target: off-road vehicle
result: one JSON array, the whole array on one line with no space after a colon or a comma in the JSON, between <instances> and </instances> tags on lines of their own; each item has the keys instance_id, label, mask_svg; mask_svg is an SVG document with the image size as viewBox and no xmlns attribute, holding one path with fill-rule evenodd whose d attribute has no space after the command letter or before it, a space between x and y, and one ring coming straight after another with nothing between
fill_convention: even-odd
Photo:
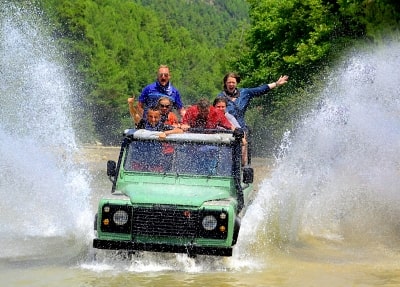
<instances>
[{"instance_id":1,"label":"off-road vehicle","mask_svg":"<svg viewBox=\"0 0 400 287\"><path fill-rule=\"evenodd\" d=\"M192 257L200 255L231 256L233 247L237 240L240 228L240 220L253 195L253 168L241 165L242 133L215 131L204 131L204 133L195 133L171 134L165 139L159 139L158 132L143 130L128 129L124 133L118 161L107 161L107 174L112 182L111 196L100 200L95 218L95 229L96 237L93 241L93 247L99 249L184 253Z\"/></svg>"}]
</instances>

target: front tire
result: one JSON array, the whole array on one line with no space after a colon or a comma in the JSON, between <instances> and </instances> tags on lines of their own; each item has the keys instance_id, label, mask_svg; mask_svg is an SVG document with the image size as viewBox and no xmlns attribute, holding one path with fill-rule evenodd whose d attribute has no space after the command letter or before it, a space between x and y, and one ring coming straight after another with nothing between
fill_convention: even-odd
<instances>
[{"instance_id":1,"label":"front tire","mask_svg":"<svg viewBox=\"0 0 400 287\"><path fill-rule=\"evenodd\" d=\"M94 230L97 231L97 223L98 215L96 212L94 219Z\"/></svg>"},{"instance_id":2,"label":"front tire","mask_svg":"<svg viewBox=\"0 0 400 287\"><path fill-rule=\"evenodd\" d=\"M241 222L239 218L236 218L235 221L233 236L232 242L232 246L236 244L237 242L239 232L240 228Z\"/></svg>"}]
</instances>

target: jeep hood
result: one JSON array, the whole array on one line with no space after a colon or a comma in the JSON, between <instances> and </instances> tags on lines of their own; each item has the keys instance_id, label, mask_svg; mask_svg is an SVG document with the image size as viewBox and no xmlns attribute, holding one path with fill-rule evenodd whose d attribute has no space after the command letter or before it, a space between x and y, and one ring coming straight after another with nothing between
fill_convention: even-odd
<instances>
[{"instance_id":1,"label":"jeep hood","mask_svg":"<svg viewBox=\"0 0 400 287\"><path fill-rule=\"evenodd\" d=\"M161 184L154 183L150 184L127 184L123 191L130 199L133 204L168 204L192 206L200 207L205 201L226 199L226 198L230 197L229 188L224 186L220 186L188 185L181 185L177 186L172 184Z\"/></svg>"}]
</instances>

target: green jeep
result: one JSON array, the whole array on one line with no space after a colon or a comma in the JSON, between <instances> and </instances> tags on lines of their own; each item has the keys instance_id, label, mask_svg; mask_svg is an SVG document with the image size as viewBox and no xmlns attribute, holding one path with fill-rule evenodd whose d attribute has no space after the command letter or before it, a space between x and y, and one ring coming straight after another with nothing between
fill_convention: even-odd
<instances>
[{"instance_id":1,"label":"green jeep","mask_svg":"<svg viewBox=\"0 0 400 287\"><path fill-rule=\"evenodd\" d=\"M253 169L247 166L241 167L241 146L243 134L223 131L204 131L204 133L194 133L172 134L162 141L158 137L159 132L144 130L127 129L124 134L118 161L107 161L107 174L112 182L112 196L100 200L94 226L96 237L93 241L93 248L116 250L185 253L192 257L199 255L230 256L237 240L240 227L240 220L253 195Z\"/></svg>"}]
</instances>

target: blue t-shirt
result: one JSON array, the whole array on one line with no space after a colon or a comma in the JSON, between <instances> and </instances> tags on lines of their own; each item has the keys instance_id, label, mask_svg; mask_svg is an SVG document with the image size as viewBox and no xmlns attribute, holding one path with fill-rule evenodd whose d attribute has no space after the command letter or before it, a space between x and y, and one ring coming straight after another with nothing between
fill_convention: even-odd
<instances>
[{"instance_id":1,"label":"blue t-shirt","mask_svg":"<svg viewBox=\"0 0 400 287\"><path fill-rule=\"evenodd\" d=\"M139 128L137 129L144 129L152 131L160 131L162 132L172 130L174 129L174 127L170 125L167 125L163 123L160 121L157 125L153 127L148 121L142 122L142 125L137 127Z\"/></svg>"},{"instance_id":2,"label":"blue t-shirt","mask_svg":"<svg viewBox=\"0 0 400 287\"><path fill-rule=\"evenodd\" d=\"M161 84L157 81L151 84L150 84L144 88L138 100L140 102L143 104L144 108L143 118L146 118L147 112L150 107L154 107L157 105L158 101L161 97L165 96L169 97L172 103L173 107L178 110L183 108L183 105L179 91L173 86L169 83L165 86L159 85Z\"/></svg>"},{"instance_id":3,"label":"blue t-shirt","mask_svg":"<svg viewBox=\"0 0 400 287\"><path fill-rule=\"evenodd\" d=\"M224 91L219 94L218 93L218 97L224 97L227 99L228 103L226 111L234 116L242 128L246 128L245 117L245 113L250 103L250 100L254 97L260 96L266 93L270 90L268 84L266 84L261 86L253 88L243 88L239 89L239 96L233 102L225 91Z\"/></svg>"}]
</instances>

